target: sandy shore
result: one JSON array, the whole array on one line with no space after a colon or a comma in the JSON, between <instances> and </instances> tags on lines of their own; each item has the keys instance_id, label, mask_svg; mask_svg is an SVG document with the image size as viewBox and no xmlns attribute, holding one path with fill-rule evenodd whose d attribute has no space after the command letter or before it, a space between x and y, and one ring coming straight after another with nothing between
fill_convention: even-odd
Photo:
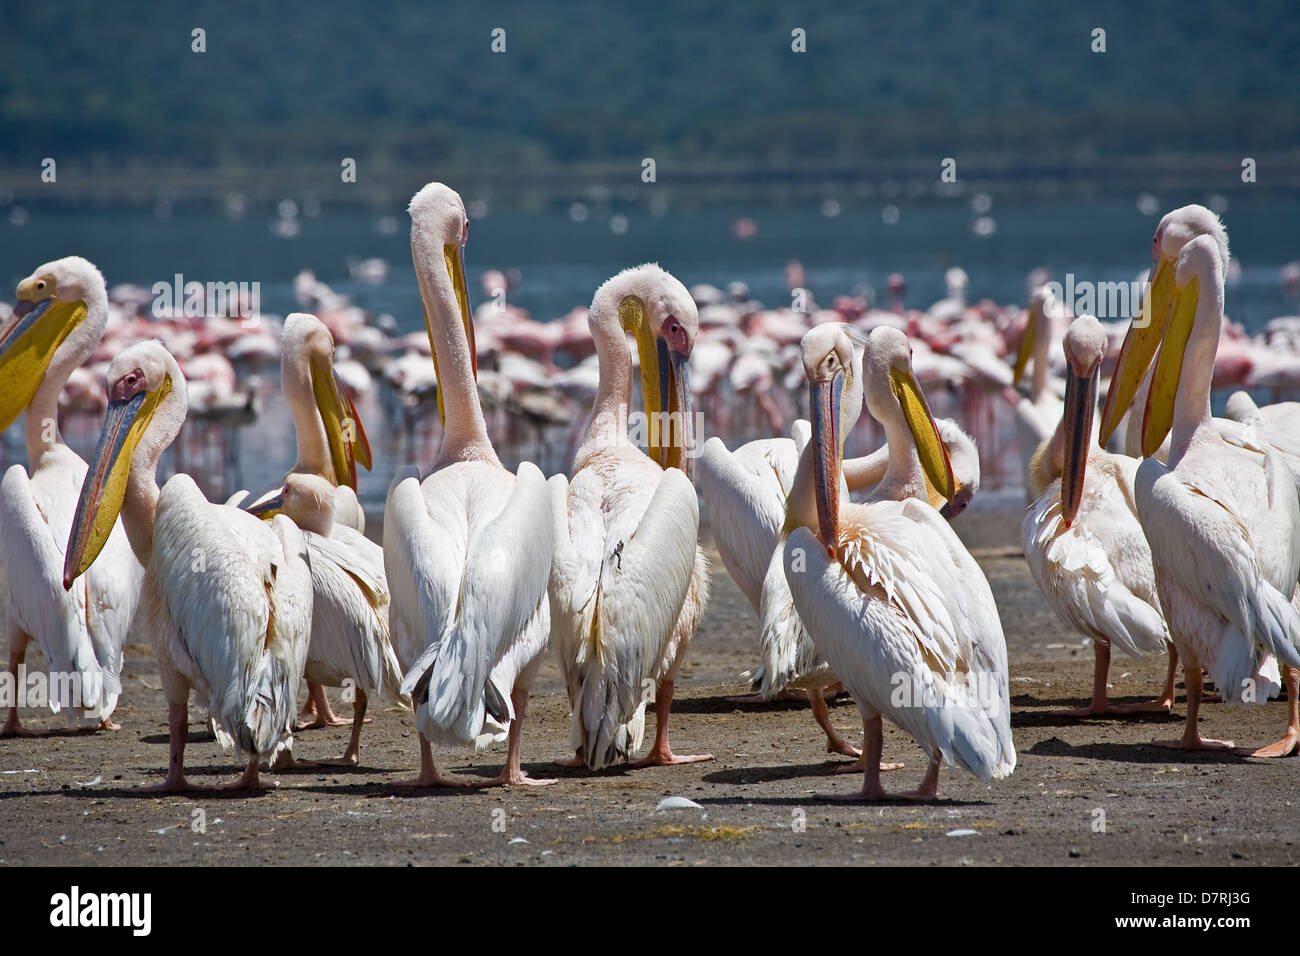
<instances>
[{"instance_id":1,"label":"sandy shore","mask_svg":"<svg viewBox=\"0 0 1300 956\"><path fill-rule=\"evenodd\" d=\"M119 732L0 741L0 864L124 865L129 864L782 863L1291 864L1300 863L1297 760L1261 761L1230 755L1186 755L1149 746L1152 738L1177 736L1185 710L1181 689L1174 717L1076 720L1051 716L1051 709L1082 702L1090 688L1092 650L1057 622L1033 585L1018 545L1019 512L976 508L954 525L986 571L1000 608L1009 646L1017 769L1012 778L988 785L961 771L945 770L933 804L844 805L814 800L815 792L856 790L862 778L832 774L836 765L804 704L736 705L726 699L745 690L736 675L753 665L756 621L751 608L716 561L713 599L678 686L672 740L679 753L711 751L716 761L677 767L590 773L556 768L567 731L567 706L558 671L549 658L535 689L525 729L525 766L534 774L561 778L552 787L409 793L391 786L414 773L417 744L408 712L382 711L364 731L361 768L281 772L279 790L253 796L140 796L131 788L160 780L168 758L165 710L150 648L129 647ZM1244 710L1212 703L1202 713L1203 731L1247 745L1277 738L1286 722L1283 702ZM237 776L237 761L206 734L203 708L192 707L188 771L198 782L228 782ZM1115 699L1134 701L1150 698L1164 675L1165 659L1117 659L1111 673ZM925 758L909 737L887 725L885 756L906 763L885 785L904 790L920 781ZM439 766L474 779L496 773L504 746L481 754L440 751ZM305 732L294 745L305 759L340 754L347 736L345 728ZM831 719L852 740L860 742L860 724L851 701L834 703ZM661 798L686 796L704 808L656 811ZM58 721L36 715L31 727L59 727Z\"/></svg>"}]
</instances>

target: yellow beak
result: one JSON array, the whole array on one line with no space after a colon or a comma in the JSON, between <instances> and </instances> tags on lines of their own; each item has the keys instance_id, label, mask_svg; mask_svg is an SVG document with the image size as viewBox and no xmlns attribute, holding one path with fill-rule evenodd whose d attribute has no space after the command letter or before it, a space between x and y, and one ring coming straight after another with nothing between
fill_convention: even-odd
<instances>
[{"instance_id":1,"label":"yellow beak","mask_svg":"<svg viewBox=\"0 0 1300 956\"><path fill-rule=\"evenodd\" d=\"M1174 295L1175 260L1162 256L1153 266L1152 277L1142 312L1133 320L1125 337L1104 405L1099 433L1099 442L1104 448L1132 402L1158 348L1172 310Z\"/></svg>"},{"instance_id":2,"label":"yellow beak","mask_svg":"<svg viewBox=\"0 0 1300 956\"><path fill-rule=\"evenodd\" d=\"M1032 356L1037 336L1037 323L1036 318L1031 311L1022 337L1013 368L1013 387L1018 385Z\"/></svg>"},{"instance_id":3,"label":"yellow beak","mask_svg":"<svg viewBox=\"0 0 1300 956\"><path fill-rule=\"evenodd\" d=\"M944 501L952 502L955 497L957 490L947 449L940 435L923 393L911 372L891 368L890 373L891 386L899 402L915 442L919 459L928 484Z\"/></svg>"},{"instance_id":4,"label":"yellow beak","mask_svg":"<svg viewBox=\"0 0 1300 956\"><path fill-rule=\"evenodd\" d=\"M34 397L55 353L67 337L86 317L87 307L84 301L65 302L52 296L36 301L23 297L24 290L20 286L19 299L9 320L0 330L0 432L9 427Z\"/></svg>"},{"instance_id":5,"label":"yellow beak","mask_svg":"<svg viewBox=\"0 0 1300 956\"><path fill-rule=\"evenodd\" d=\"M1149 457L1158 450L1172 427L1176 398L1183 365L1185 349L1193 327L1199 300L1199 279L1193 278L1188 284L1175 292L1173 306L1160 349L1143 419L1142 444L1144 456Z\"/></svg>"},{"instance_id":6,"label":"yellow beak","mask_svg":"<svg viewBox=\"0 0 1300 956\"><path fill-rule=\"evenodd\" d=\"M359 461L368 471L372 463L368 439L348 391L330 366L313 358L309 364L313 394L323 423L334 471L335 483L356 489L356 465Z\"/></svg>"},{"instance_id":7,"label":"yellow beak","mask_svg":"<svg viewBox=\"0 0 1300 956\"><path fill-rule=\"evenodd\" d=\"M689 362L687 357L671 349L663 338L655 336L646 318L642 301L634 296L627 296L619 305L620 324L624 329L633 333L636 339L641 373L643 401L649 425L648 431L649 457L663 467L679 467L694 481L694 465L691 402L689 386Z\"/></svg>"},{"instance_id":8,"label":"yellow beak","mask_svg":"<svg viewBox=\"0 0 1300 956\"><path fill-rule=\"evenodd\" d=\"M66 590L93 563L108 539L122 506L133 453L161 402L171 390L171 380L168 376L154 392L141 391L127 398L110 402L92 463L81 489L65 556L63 584Z\"/></svg>"},{"instance_id":9,"label":"yellow beak","mask_svg":"<svg viewBox=\"0 0 1300 956\"><path fill-rule=\"evenodd\" d=\"M468 344L474 377L477 379L477 354L474 330L467 289L463 258L463 246L459 243L444 244L444 259L457 301ZM426 313L426 329L429 335L432 356L438 381L436 397L441 421L445 423L442 394L442 377L438 369L436 347ZM366 456L370 456L367 443Z\"/></svg>"}]
</instances>

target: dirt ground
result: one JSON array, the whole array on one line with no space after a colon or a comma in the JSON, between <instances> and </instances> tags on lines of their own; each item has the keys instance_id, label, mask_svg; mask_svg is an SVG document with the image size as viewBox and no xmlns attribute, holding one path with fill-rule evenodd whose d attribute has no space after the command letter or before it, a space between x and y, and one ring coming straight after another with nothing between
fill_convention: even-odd
<instances>
[{"instance_id":1,"label":"dirt ground","mask_svg":"<svg viewBox=\"0 0 1300 956\"><path fill-rule=\"evenodd\" d=\"M988 785L960 770L944 769L936 803L867 805L819 802L814 793L857 790L862 778L831 773L844 758L828 756L805 703L734 704L727 697L746 692L736 676L753 664L757 619L716 560L713 599L682 675L673 712L673 747L680 753L711 751L716 761L668 768L589 772L556 768L567 732L567 706L558 670L549 659L535 687L525 729L524 765L535 776L559 777L551 787L409 792L392 784L413 774L418 755L409 712L381 711L363 732L361 768L282 772L279 789L256 795L155 797L131 789L160 779L168 760L165 709L150 648L129 647L119 732L0 741L0 864L691 864L1294 864L1300 861L1300 761L1170 752L1149 746L1154 737L1177 737L1185 711L1181 689L1174 717L1079 720L1052 716L1051 709L1082 702L1090 690L1091 648L1057 622L1033 585L1018 544L1019 513L973 509L955 523L990 578L1008 638L1017 769L1011 778ZM1276 740L1286 723L1284 702L1246 709L1209 704L1201 717L1205 733L1255 745ZM240 768L207 735L203 708L192 707L188 771L197 782L231 782ZM1165 659L1115 659L1112 695L1123 702L1149 699L1164 676ZM884 779L895 790L914 787L924 771L924 757L909 737L887 724L885 756L907 765ZM471 779L495 774L504 755L504 746L479 754L440 750L439 767ZM294 743L299 758L340 754L347 728L304 732ZM832 705L832 720L852 741L862 740L855 707L843 698ZM667 796L687 797L702 809L656 809ZM60 727L57 718L34 715L31 727Z\"/></svg>"}]
</instances>

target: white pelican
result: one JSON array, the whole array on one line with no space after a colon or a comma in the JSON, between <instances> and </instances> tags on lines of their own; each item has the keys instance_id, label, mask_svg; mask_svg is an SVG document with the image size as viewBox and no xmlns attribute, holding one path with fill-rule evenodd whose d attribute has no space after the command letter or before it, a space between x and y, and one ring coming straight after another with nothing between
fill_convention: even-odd
<instances>
[{"instance_id":1,"label":"white pelican","mask_svg":"<svg viewBox=\"0 0 1300 956\"><path fill-rule=\"evenodd\" d=\"M359 761L359 724L372 697L381 703L400 703L401 668L391 645L388 618L389 595L380 547L363 536L365 518L355 493L357 463L369 469L371 461L368 440L356 409L334 369L334 339L327 326L312 314L294 313L286 319L283 332L281 374L283 392L295 423L297 458L279 494L265 495L246 509L265 518L282 510L305 531L311 552L314 596L313 631L305 669L310 697L298 728L347 725L332 712L322 685L347 686L355 704L352 738L343 756L332 762L354 765ZM329 486L329 503L314 500ZM290 484L289 479L301 476L317 480ZM287 495L297 507L281 508Z\"/></svg>"},{"instance_id":2,"label":"white pelican","mask_svg":"<svg viewBox=\"0 0 1300 956\"><path fill-rule=\"evenodd\" d=\"M800 462L786 520L792 530L783 547L785 575L799 615L818 650L854 696L865 723L863 792L838 799L885 799L880 783L881 714L909 732L932 758L923 783L911 797L930 799L936 795L940 760L959 764L984 780L1010 775L1016 762L1010 729L1006 648L996 607L985 577L946 522L928 503L910 498L859 504L844 501L841 440L859 417L862 386L855 371L852 344L841 328L827 326L813 329L802 341L805 369L810 385L813 437ZM867 406L899 448L908 430L918 435L919 465L929 483L951 496L954 482L943 448L911 370L905 339L898 349L870 348L865 372Z\"/></svg>"},{"instance_id":3,"label":"white pelican","mask_svg":"<svg viewBox=\"0 0 1300 956\"><path fill-rule=\"evenodd\" d=\"M77 494L87 466L62 440L58 427L58 397L70 374L91 355L103 335L109 314L104 278L89 261L71 256L41 266L17 287L17 302L6 327L0 329L0 432L26 408L25 435L30 477L20 464L11 465L0 482L0 560L8 579L9 601L5 619L9 648L8 666L16 683L28 641L35 640L50 666L50 709L63 710L84 727L117 729L111 718L120 693L123 647L138 604L143 570L133 554L120 522L114 522L104 544L104 557L70 591L62 588L62 565ZM9 709L0 737L35 734L20 725L16 699Z\"/></svg>"},{"instance_id":4,"label":"white pelican","mask_svg":"<svg viewBox=\"0 0 1300 956\"><path fill-rule=\"evenodd\" d=\"M385 574L382 548L351 527L334 523L338 487L322 476L290 472L280 494L250 507L249 511L265 519L283 513L303 531L310 559L313 599L311 636L304 671L309 687L346 686L354 702L351 737L343 755L324 764L355 765L359 764L359 740L369 702L401 703L402 671L390 638L390 596ZM317 701L317 714L328 722L328 706Z\"/></svg>"},{"instance_id":5,"label":"white pelican","mask_svg":"<svg viewBox=\"0 0 1300 956\"><path fill-rule=\"evenodd\" d=\"M511 475L501 464L489 440L475 382L476 358L462 253L469 226L460 196L446 186L435 182L422 188L410 201L412 256L424 305L426 324L436 368L443 435L438 457L424 481L414 466L399 470L389 489L384 524L384 562L391 593L390 617L398 656L407 671L401 690L411 696L420 737L421 767L415 786L458 785L438 774L430 742L469 744L483 736L487 715L510 725L507 764L491 783L511 785L552 782L532 779L521 770L519 750L528 691L547 644L550 616L546 593L551 561L550 501L542 472L526 461Z\"/></svg>"},{"instance_id":6,"label":"white pelican","mask_svg":"<svg viewBox=\"0 0 1300 956\"><path fill-rule=\"evenodd\" d=\"M594 769L635 756L643 737L645 703L654 687L657 729L654 747L635 765L667 765L712 759L712 755L675 755L669 744L669 717L676 676L707 599L709 570L698 545L698 503L689 473L693 453L688 364L698 327L697 310L685 286L655 264L623 271L603 284L594 297L588 318L600 363L600 388L574 462L571 484L561 476L551 478L555 548L551 581L553 637L573 708L570 741L579 761ZM628 437L632 361L625 334L631 331L637 340L650 455L642 452Z\"/></svg>"},{"instance_id":7,"label":"white pelican","mask_svg":"<svg viewBox=\"0 0 1300 956\"><path fill-rule=\"evenodd\" d=\"M1110 453L1092 443L1096 392L1107 339L1098 320L1086 315L1071 323L1064 342L1067 370L1065 411L1052 436L1036 453L1030 470L1031 489L1039 496L1026 513L1022 526L1022 545L1035 582L1060 620L1092 639L1095 662L1092 700L1087 707L1060 712L1067 717L1172 709L1175 671L1171 666L1161 699L1131 706L1107 702L1107 678L1112 648L1117 647L1134 656L1166 650L1170 637L1159 600L1150 551L1134 506L1134 480L1140 460Z\"/></svg>"},{"instance_id":8,"label":"white pelican","mask_svg":"<svg viewBox=\"0 0 1300 956\"><path fill-rule=\"evenodd\" d=\"M964 511L980 483L978 452L973 441L951 420L934 420L927 414L923 419L915 414L906 418L906 428L898 429L896 420L883 421L887 442L870 455L840 463L847 492L870 487L869 501L921 499L940 510L940 514L950 519ZM794 528L786 522L773 543L766 567L759 610L762 665L754 674L763 696L769 699L789 688L807 690L813 714L828 738L828 752L860 757L860 751L848 744L832 727L821 690L838 682L799 620L785 574L783 557L785 536ZM916 448L937 431L944 451L931 451L948 459L955 487L950 501L928 478ZM901 331L887 326L872 330L866 347L888 355L908 353L908 341ZM854 375L861 381L862 350L854 347ZM863 768L861 760L835 768L837 773L858 772ZM881 764L881 770L899 769L902 763ZM957 453L956 462L948 457L949 448Z\"/></svg>"},{"instance_id":9,"label":"white pelican","mask_svg":"<svg viewBox=\"0 0 1300 956\"><path fill-rule=\"evenodd\" d=\"M266 523L237 508L209 503L188 475L174 475L160 491L156 482L156 463L184 424L187 404L186 380L171 354L155 340L129 346L112 361L107 375L110 401L96 455L82 487L65 559L63 581L66 589L90 566L100 552L119 512L135 555L146 569L143 588L151 615L151 631L168 709L170 756L166 780L154 790L196 789L184 779L183 755L188 734L187 701L192 688L205 700L223 747L233 745L250 758L246 770L234 788L259 787L259 761L270 758L292 735L297 689L302 676L311 624L312 592L306 544L297 526L281 515Z\"/></svg>"},{"instance_id":10,"label":"white pelican","mask_svg":"<svg viewBox=\"0 0 1300 956\"><path fill-rule=\"evenodd\" d=\"M1026 503L1032 503L1034 496L1030 493L1028 473L1032 457L1042 442L1050 437L1061 417L1062 402L1049 378L1049 357L1053 328L1053 317L1060 306L1045 286L1039 286L1032 293L1029 300L1027 321L1013 369L1013 387L1018 384L1028 363L1033 362L1032 380L1028 397L1021 396L1014 405L1018 443L1026 492Z\"/></svg>"},{"instance_id":11,"label":"white pelican","mask_svg":"<svg viewBox=\"0 0 1300 956\"><path fill-rule=\"evenodd\" d=\"M1211 235L1199 235L1184 245L1165 285L1159 266L1151 290L1151 323L1135 322L1126 337L1112 391L1133 390L1158 345L1159 353L1143 418L1143 451L1150 456L1173 428L1168 465L1148 457L1137 470L1136 508L1152 552L1158 588L1173 640L1183 661L1188 698L1187 721L1182 739L1161 744L1186 749L1224 749L1232 742L1202 738L1197 723L1202 693L1202 673L1207 671L1228 701L1244 703L1265 700L1278 692L1277 657L1291 669L1300 664L1300 612L1290 603L1300 574L1300 506L1291 472L1277 452L1266 448L1263 456L1224 442L1210 413L1210 388L1223 313L1224 264L1221 250ZM1278 757L1294 750L1300 737L1294 671L1288 672L1292 705L1285 738L1253 754Z\"/></svg>"}]
</instances>

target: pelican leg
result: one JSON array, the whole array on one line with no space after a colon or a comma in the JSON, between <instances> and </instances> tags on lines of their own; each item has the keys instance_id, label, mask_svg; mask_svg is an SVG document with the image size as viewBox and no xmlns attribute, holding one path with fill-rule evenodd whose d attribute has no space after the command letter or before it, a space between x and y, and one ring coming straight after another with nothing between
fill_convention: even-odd
<instances>
[{"instance_id":1,"label":"pelican leg","mask_svg":"<svg viewBox=\"0 0 1300 956\"><path fill-rule=\"evenodd\" d=\"M857 792L828 794L824 793L814 794L815 799L842 802L865 802L896 799L931 800L936 796L939 767L938 755L933 756L922 785L914 792L894 795L885 793L880 781L880 775L883 769L891 765L881 763L883 748L883 729L881 716L877 716L864 719L864 746L860 761L863 765L864 781L862 790Z\"/></svg>"},{"instance_id":2,"label":"pelican leg","mask_svg":"<svg viewBox=\"0 0 1300 956\"><path fill-rule=\"evenodd\" d=\"M1171 713L1175 698L1175 684L1178 661L1178 653L1171 643L1169 647L1169 661L1165 685L1161 697L1143 703L1132 705L1115 705L1116 709L1123 713L1133 713L1156 712ZM1208 696L1204 699L1209 700Z\"/></svg>"},{"instance_id":3,"label":"pelican leg","mask_svg":"<svg viewBox=\"0 0 1300 956\"><path fill-rule=\"evenodd\" d=\"M824 696L820 689L815 689L809 695L809 699L812 713L815 719L826 735L827 739L826 749L828 753L835 753L853 757L861 756L861 751L848 743L830 724L828 707ZM842 768L837 768L837 772L841 772Z\"/></svg>"},{"instance_id":4,"label":"pelican leg","mask_svg":"<svg viewBox=\"0 0 1300 956\"><path fill-rule=\"evenodd\" d=\"M313 720L300 722L295 729L299 730L348 725L349 721L334 715L322 685L309 681L308 685L309 695L309 703L304 709L300 717L315 715Z\"/></svg>"},{"instance_id":5,"label":"pelican leg","mask_svg":"<svg viewBox=\"0 0 1300 956\"><path fill-rule=\"evenodd\" d=\"M858 759L850 764L842 764L834 768L833 773L837 774L865 772L867 758L865 752L859 752ZM902 769L905 765L900 762L886 762L877 758L877 764L879 772L887 772ZM864 733L864 742L868 731L868 720L864 719L863 723Z\"/></svg>"},{"instance_id":6,"label":"pelican leg","mask_svg":"<svg viewBox=\"0 0 1300 956\"><path fill-rule=\"evenodd\" d=\"M24 659L26 647L31 638L11 622L9 628L9 653L7 671L10 675L15 696L7 714L6 720L0 731L0 738L19 737L34 737L43 736L45 732L32 730L23 726L20 721L18 713L19 686L18 681L19 669Z\"/></svg>"},{"instance_id":7,"label":"pelican leg","mask_svg":"<svg viewBox=\"0 0 1300 956\"><path fill-rule=\"evenodd\" d=\"M260 759L254 755L250 760L244 772L239 779L232 783L219 788L226 791L259 790L277 789L279 785L277 781L263 781L260 777Z\"/></svg>"},{"instance_id":8,"label":"pelican leg","mask_svg":"<svg viewBox=\"0 0 1300 956\"><path fill-rule=\"evenodd\" d=\"M1300 670L1289 666L1284 666L1284 680L1288 696L1288 722L1286 732L1282 738L1274 743L1257 749L1241 748L1239 752L1249 756L1265 758L1278 758L1288 756L1300 750Z\"/></svg>"},{"instance_id":9,"label":"pelican leg","mask_svg":"<svg viewBox=\"0 0 1300 956\"><path fill-rule=\"evenodd\" d=\"M1109 645L1093 639L1094 669L1092 697L1089 704L1078 708L1051 711L1053 716L1078 717L1101 716L1121 710L1117 705L1111 705L1107 699L1107 681L1110 659L1110 650Z\"/></svg>"},{"instance_id":10,"label":"pelican leg","mask_svg":"<svg viewBox=\"0 0 1300 956\"><path fill-rule=\"evenodd\" d=\"M1184 680L1187 691L1187 717L1183 735L1179 740L1153 741L1153 745L1174 749L1201 750L1218 750L1233 749L1233 742L1201 737L1197 721L1203 693L1204 677L1199 662L1189 658L1184 665Z\"/></svg>"},{"instance_id":11,"label":"pelican leg","mask_svg":"<svg viewBox=\"0 0 1300 956\"><path fill-rule=\"evenodd\" d=\"M676 755L672 752L669 742L669 719L675 681L664 679L659 684L656 691L655 710L657 727L655 743L646 757L631 763L630 767L637 768L652 765L664 766L714 760L713 754L685 755Z\"/></svg>"},{"instance_id":12,"label":"pelican leg","mask_svg":"<svg viewBox=\"0 0 1300 956\"><path fill-rule=\"evenodd\" d=\"M183 767L183 756L188 737L188 711L187 700L179 703L169 703L168 708L169 738L169 764L167 774L163 783L153 786L140 788L139 792L151 792L166 793L190 791L209 791L214 788L192 784L186 780Z\"/></svg>"},{"instance_id":13,"label":"pelican leg","mask_svg":"<svg viewBox=\"0 0 1300 956\"><path fill-rule=\"evenodd\" d=\"M439 774L433 759L431 746L427 739L421 733L420 738L420 773L415 779L396 782L396 786L407 788L468 787L470 783L466 781L443 777Z\"/></svg>"},{"instance_id":14,"label":"pelican leg","mask_svg":"<svg viewBox=\"0 0 1300 956\"><path fill-rule=\"evenodd\" d=\"M556 779L539 779L528 776L521 768L520 755L520 746L522 735L522 725L528 704L528 691L517 684L511 695L515 716L509 727L507 761L501 772L497 777L484 782L482 786L519 786L523 785L542 786L556 783Z\"/></svg>"},{"instance_id":15,"label":"pelican leg","mask_svg":"<svg viewBox=\"0 0 1300 956\"><path fill-rule=\"evenodd\" d=\"M342 756L312 762L302 761L297 761L298 766L359 766L359 744L362 727L366 721L365 715L368 707L368 696L358 687L355 692L356 696L353 706L352 728L349 742Z\"/></svg>"}]
</instances>

